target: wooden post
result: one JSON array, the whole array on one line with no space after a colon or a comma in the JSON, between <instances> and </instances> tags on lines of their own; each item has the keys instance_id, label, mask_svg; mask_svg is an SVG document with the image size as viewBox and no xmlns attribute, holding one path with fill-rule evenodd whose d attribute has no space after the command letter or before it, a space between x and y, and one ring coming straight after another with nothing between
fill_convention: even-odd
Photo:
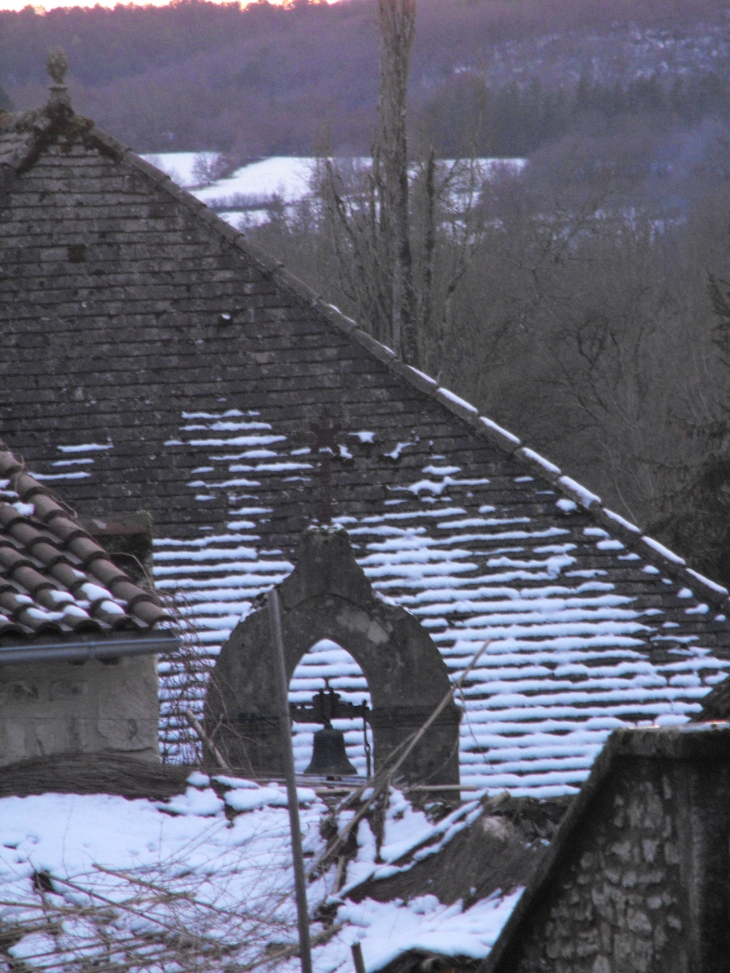
<instances>
[{"instance_id":1,"label":"wooden post","mask_svg":"<svg viewBox=\"0 0 730 973\"><path fill-rule=\"evenodd\" d=\"M351 950L356 973L366 973L362 951L360 942L356 942L351 945Z\"/></svg>"},{"instance_id":2,"label":"wooden post","mask_svg":"<svg viewBox=\"0 0 730 973\"><path fill-rule=\"evenodd\" d=\"M268 605L276 679L283 762L287 789L293 863L294 869L301 965L302 973L312 973L311 950L308 907L306 893L306 884L298 807L298 802L292 744L288 697L288 684L282 633L278 591L274 588L268 593Z\"/></svg>"}]
</instances>

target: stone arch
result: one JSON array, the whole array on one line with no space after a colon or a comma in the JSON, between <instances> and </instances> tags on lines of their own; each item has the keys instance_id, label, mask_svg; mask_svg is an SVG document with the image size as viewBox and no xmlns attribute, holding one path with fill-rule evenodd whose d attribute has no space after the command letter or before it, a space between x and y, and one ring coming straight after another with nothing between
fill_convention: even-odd
<instances>
[{"instance_id":1,"label":"stone arch","mask_svg":"<svg viewBox=\"0 0 730 973\"><path fill-rule=\"evenodd\" d=\"M366 678L373 703L372 720L375 770L379 768L392 750L424 722L449 690L448 670L433 640L412 614L377 597L355 558L345 530L310 530L304 533L294 571L279 585L288 681L309 647L326 637L343 647L358 662ZM268 611L265 606L241 621L220 652L206 697L205 720L207 731L234 767L255 775L282 774L282 769ZM404 779L412 783L459 784L459 708L451 702L411 754L400 770Z\"/></svg>"}]
</instances>

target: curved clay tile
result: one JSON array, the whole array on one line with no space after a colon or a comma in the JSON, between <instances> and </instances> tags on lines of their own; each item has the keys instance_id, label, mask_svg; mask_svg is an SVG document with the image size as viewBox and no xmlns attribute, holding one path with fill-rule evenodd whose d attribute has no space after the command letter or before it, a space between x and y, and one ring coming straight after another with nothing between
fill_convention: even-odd
<instances>
[{"instance_id":1,"label":"curved clay tile","mask_svg":"<svg viewBox=\"0 0 730 973\"><path fill-rule=\"evenodd\" d=\"M39 591L44 588L51 588L56 586L49 579L45 577L37 570L31 566L22 565L14 570L13 575L13 579L16 583L24 588L35 599Z\"/></svg>"},{"instance_id":2,"label":"curved clay tile","mask_svg":"<svg viewBox=\"0 0 730 973\"><path fill-rule=\"evenodd\" d=\"M56 635L144 630L171 619L154 594L134 583L122 568L114 563L105 550L58 501L45 486L24 470L22 465L0 440L0 637L12 634L33 636L52 632Z\"/></svg>"},{"instance_id":3,"label":"curved clay tile","mask_svg":"<svg viewBox=\"0 0 730 973\"><path fill-rule=\"evenodd\" d=\"M40 536L29 549L34 559L41 561L46 568L50 568L59 561L64 560L64 554L56 547L49 542L47 538Z\"/></svg>"},{"instance_id":4,"label":"curved clay tile","mask_svg":"<svg viewBox=\"0 0 730 973\"><path fill-rule=\"evenodd\" d=\"M72 538L66 545L69 550L81 561L84 567L88 567L93 560L101 558L105 559L107 555L103 548L95 541L90 537L83 535L79 535Z\"/></svg>"},{"instance_id":5,"label":"curved clay tile","mask_svg":"<svg viewBox=\"0 0 730 973\"><path fill-rule=\"evenodd\" d=\"M35 516L45 523L53 518L66 513L57 501L48 494L38 494L33 499L33 504L35 508Z\"/></svg>"},{"instance_id":6,"label":"curved clay tile","mask_svg":"<svg viewBox=\"0 0 730 973\"><path fill-rule=\"evenodd\" d=\"M71 541L77 537L86 537L86 533L78 523L73 521L65 514L53 519L53 523L47 527L60 541L63 545L68 545Z\"/></svg>"},{"instance_id":7,"label":"curved clay tile","mask_svg":"<svg viewBox=\"0 0 730 973\"><path fill-rule=\"evenodd\" d=\"M93 561L91 568L93 575L110 589L117 598L118 596L113 590L114 585L118 583L129 584L134 588L137 586L129 582L125 573L106 556Z\"/></svg>"},{"instance_id":8,"label":"curved clay tile","mask_svg":"<svg viewBox=\"0 0 730 973\"><path fill-rule=\"evenodd\" d=\"M8 529L19 521L23 522L24 516L11 504L3 504L0 508L0 526L4 529Z\"/></svg>"},{"instance_id":9,"label":"curved clay tile","mask_svg":"<svg viewBox=\"0 0 730 973\"><path fill-rule=\"evenodd\" d=\"M13 572L20 567L33 567L32 561L14 547L7 545L0 545L0 570L8 576L12 576Z\"/></svg>"},{"instance_id":10,"label":"curved clay tile","mask_svg":"<svg viewBox=\"0 0 730 973\"><path fill-rule=\"evenodd\" d=\"M13 475L13 486L18 495L23 502L27 502L36 494L45 490L46 488L26 472L22 471Z\"/></svg>"}]
</instances>

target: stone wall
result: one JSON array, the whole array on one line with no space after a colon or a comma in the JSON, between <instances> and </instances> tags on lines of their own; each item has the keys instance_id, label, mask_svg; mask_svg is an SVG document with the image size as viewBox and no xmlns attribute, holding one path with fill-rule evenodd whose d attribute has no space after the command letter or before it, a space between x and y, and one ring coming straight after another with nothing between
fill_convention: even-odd
<instances>
[{"instance_id":1,"label":"stone wall","mask_svg":"<svg viewBox=\"0 0 730 973\"><path fill-rule=\"evenodd\" d=\"M483 973L539 973L726 973L730 967L730 729L709 728L624 731L614 735L577 808L572 809L557 835L552 853L530 886L483 969Z\"/></svg>"},{"instance_id":2,"label":"stone wall","mask_svg":"<svg viewBox=\"0 0 730 973\"><path fill-rule=\"evenodd\" d=\"M27 758L60 753L113 751L131 753L148 760L158 761L158 682L156 656L121 657L111 663L93 659L80 664L67 662L14 664L0 667L0 767Z\"/></svg>"}]
</instances>

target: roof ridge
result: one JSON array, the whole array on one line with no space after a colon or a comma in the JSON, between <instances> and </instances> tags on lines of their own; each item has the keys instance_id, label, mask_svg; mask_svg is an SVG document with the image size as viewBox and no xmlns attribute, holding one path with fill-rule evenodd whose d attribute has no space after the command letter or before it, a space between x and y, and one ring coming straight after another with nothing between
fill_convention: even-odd
<instances>
[{"instance_id":1,"label":"roof ridge","mask_svg":"<svg viewBox=\"0 0 730 973\"><path fill-rule=\"evenodd\" d=\"M494 446L515 457L531 471L546 480L562 494L564 499L583 509L594 521L651 564L660 568L672 579L700 589L703 598L722 608L730 608L729 590L687 567L685 560L646 534L636 525L602 505L601 498L567 475L562 470L491 419L480 415L476 408L424 373L400 360L393 351L360 328L355 321L327 302L305 283L287 270L279 260L246 239L243 233L235 229L189 192L176 184L170 177L87 119L81 119L72 112L66 123L82 121L90 126L81 134L84 140L92 143L104 153L132 166L179 202L261 267L264 272L320 314L330 323L383 363L390 371L436 401L454 416L467 424L473 432L485 438Z\"/></svg>"}]
</instances>

